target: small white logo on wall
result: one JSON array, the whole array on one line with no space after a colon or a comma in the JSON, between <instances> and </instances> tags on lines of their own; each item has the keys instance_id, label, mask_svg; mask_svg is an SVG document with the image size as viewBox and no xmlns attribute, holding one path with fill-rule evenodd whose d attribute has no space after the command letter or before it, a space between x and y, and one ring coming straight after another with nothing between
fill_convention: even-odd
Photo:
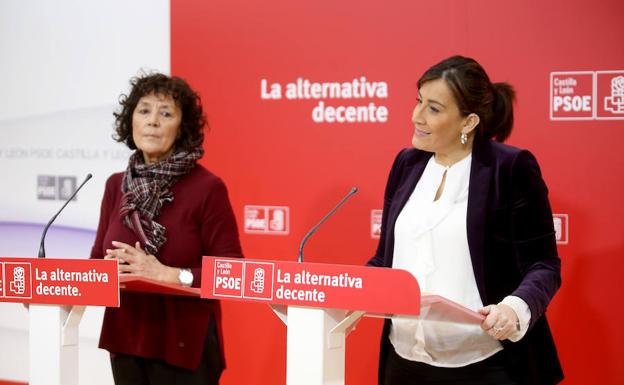
<instances>
[{"instance_id":1,"label":"small white logo on wall","mask_svg":"<svg viewBox=\"0 0 624 385\"><path fill-rule=\"evenodd\" d=\"M58 176L58 200L65 200L69 199L76 189L77 185L77 181L76 177L66 177Z\"/></svg>"},{"instance_id":2,"label":"small white logo on wall","mask_svg":"<svg viewBox=\"0 0 624 385\"><path fill-rule=\"evenodd\" d=\"M550 120L611 120L624 119L624 71L578 71L574 72L551 72L550 77Z\"/></svg>"},{"instance_id":3,"label":"small white logo on wall","mask_svg":"<svg viewBox=\"0 0 624 385\"><path fill-rule=\"evenodd\" d=\"M373 209L372 211L371 209L371 222L370 226L371 232L370 231L371 238L376 239L380 238L381 231L382 217L382 210L377 209Z\"/></svg>"},{"instance_id":4,"label":"small white logo on wall","mask_svg":"<svg viewBox=\"0 0 624 385\"><path fill-rule=\"evenodd\" d=\"M569 219L568 214L553 214L554 227L555 231L556 240L558 244L568 244L568 239Z\"/></svg>"},{"instance_id":5,"label":"small white logo on wall","mask_svg":"<svg viewBox=\"0 0 624 385\"><path fill-rule=\"evenodd\" d=\"M551 97L550 112L550 116L551 120L585 120L592 119L594 115L593 90L594 73L590 71L583 71L579 72L552 72L550 80L550 93Z\"/></svg>"},{"instance_id":6,"label":"small white logo on wall","mask_svg":"<svg viewBox=\"0 0 624 385\"><path fill-rule=\"evenodd\" d=\"M66 200L75 192L77 185L77 178L74 176L61 176L39 175L37 178L37 200ZM75 196L73 200L78 199Z\"/></svg>"},{"instance_id":7,"label":"small white logo on wall","mask_svg":"<svg viewBox=\"0 0 624 385\"><path fill-rule=\"evenodd\" d=\"M42 200L55 200L57 196L57 189L56 178L55 176L39 175L37 178L37 199Z\"/></svg>"},{"instance_id":8,"label":"small white logo on wall","mask_svg":"<svg viewBox=\"0 0 624 385\"><path fill-rule=\"evenodd\" d=\"M289 207L285 206L273 206L247 205L244 208L244 232L250 234L266 234L285 235L289 234Z\"/></svg>"},{"instance_id":9,"label":"small white logo on wall","mask_svg":"<svg viewBox=\"0 0 624 385\"><path fill-rule=\"evenodd\" d=\"M597 114L596 119L612 120L617 119L624 119L624 71L596 71L596 95L599 102L597 109Z\"/></svg>"}]
</instances>

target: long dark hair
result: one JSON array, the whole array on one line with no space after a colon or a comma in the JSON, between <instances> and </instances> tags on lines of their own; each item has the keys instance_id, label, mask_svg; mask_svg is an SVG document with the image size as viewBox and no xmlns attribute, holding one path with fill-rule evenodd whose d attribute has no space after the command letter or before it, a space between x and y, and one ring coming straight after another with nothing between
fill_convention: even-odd
<instances>
[{"instance_id":1,"label":"long dark hair","mask_svg":"<svg viewBox=\"0 0 624 385\"><path fill-rule=\"evenodd\" d=\"M475 129L475 135L488 138L493 138L500 142L508 138L511 133L513 125L513 102L515 98L515 92L509 83L492 83L482 66L472 58L460 56L452 56L429 68L418 81L419 88L427 82L443 78L451 90L462 116L466 116L473 112L480 117L480 122Z\"/></svg>"}]
</instances>

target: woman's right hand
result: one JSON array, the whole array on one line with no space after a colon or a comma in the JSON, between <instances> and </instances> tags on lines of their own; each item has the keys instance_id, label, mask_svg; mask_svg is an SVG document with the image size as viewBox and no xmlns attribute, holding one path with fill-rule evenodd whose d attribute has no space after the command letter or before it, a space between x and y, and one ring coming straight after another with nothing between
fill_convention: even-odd
<instances>
[{"instance_id":1,"label":"woman's right hand","mask_svg":"<svg viewBox=\"0 0 624 385\"><path fill-rule=\"evenodd\" d=\"M112 243L117 249L107 249L105 259L117 259L119 262L119 273L124 275L137 276L146 278L162 282L178 284L179 269L162 264L155 256L147 253L142 249L140 243L137 241L134 247L128 244L121 242L113 241Z\"/></svg>"},{"instance_id":2,"label":"woman's right hand","mask_svg":"<svg viewBox=\"0 0 624 385\"><path fill-rule=\"evenodd\" d=\"M518 318L514 310L506 304L501 303L496 305L489 305L479 309L479 313L486 316L485 320L481 323L481 328L494 338L498 340L505 340L517 332L518 324Z\"/></svg>"}]
</instances>

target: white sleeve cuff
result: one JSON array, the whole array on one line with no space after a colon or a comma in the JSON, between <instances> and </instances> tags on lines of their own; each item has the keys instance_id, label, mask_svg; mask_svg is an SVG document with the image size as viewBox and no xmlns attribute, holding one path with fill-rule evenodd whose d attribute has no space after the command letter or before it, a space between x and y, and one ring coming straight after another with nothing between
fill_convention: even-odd
<instances>
[{"instance_id":1,"label":"white sleeve cuff","mask_svg":"<svg viewBox=\"0 0 624 385\"><path fill-rule=\"evenodd\" d=\"M516 314L518 318L519 324L519 329L508 338L510 341L515 342L519 341L526 333L528 329L531 317L531 313L529 307L526 302L519 297L515 296L506 296L500 303L508 306L512 308Z\"/></svg>"}]
</instances>

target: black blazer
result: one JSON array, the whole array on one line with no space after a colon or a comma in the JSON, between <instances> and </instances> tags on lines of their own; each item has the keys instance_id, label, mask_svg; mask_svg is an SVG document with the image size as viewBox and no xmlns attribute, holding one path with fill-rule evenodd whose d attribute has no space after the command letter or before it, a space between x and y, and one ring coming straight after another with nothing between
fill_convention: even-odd
<instances>
[{"instance_id":1,"label":"black blazer","mask_svg":"<svg viewBox=\"0 0 624 385\"><path fill-rule=\"evenodd\" d=\"M466 221L468 242L475 277L481 300L485 305L498 303L507 295L519 296L528 304L531 312L531 321L526 335L518 342L502 341L505 356L510 370L522 384L556 384L564 378L552 336L545 315L546 307L561 284L560 261L557 252L552 214L547 195L548 191L535 158L530 152L489 140L475 140L473 147ZM432 153L406 148L399 153L392 167L385 190L380 241L376 253L367 263L372 266L392 267L394 243L394 227L399 214L417 184ZM387 349L391 349L388 338L390 322L386 321L382 335L380 363L380 385L382 379Z\"/></svg>"}]
</instances>

